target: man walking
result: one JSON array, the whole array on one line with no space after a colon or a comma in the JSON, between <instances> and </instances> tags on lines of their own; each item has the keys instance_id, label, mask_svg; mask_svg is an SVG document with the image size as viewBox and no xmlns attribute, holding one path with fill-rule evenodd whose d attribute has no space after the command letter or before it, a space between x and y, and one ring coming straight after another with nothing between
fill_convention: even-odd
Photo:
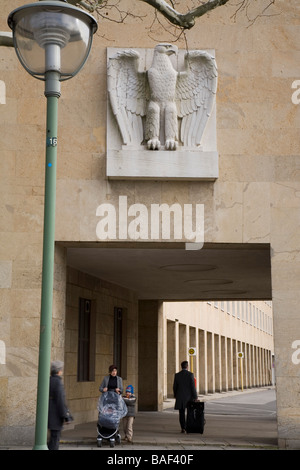
<instances>
[{"instance_id":1,"label":"man walking","mask_svg":"<svg viewBox=\"0 0 300 470\"><path fill-rule=\"evenodd\" d=\"M186 433L186 423L185 410L189 401L197 399L197 394L195 386L194 375L192 372L188 371L188 361L182 361L181 366L182 370L175 374L174 378L173 389L175 400L175 409L179 410L179 420L181 428L181 433Z\"/></svg>"}]
</instances>

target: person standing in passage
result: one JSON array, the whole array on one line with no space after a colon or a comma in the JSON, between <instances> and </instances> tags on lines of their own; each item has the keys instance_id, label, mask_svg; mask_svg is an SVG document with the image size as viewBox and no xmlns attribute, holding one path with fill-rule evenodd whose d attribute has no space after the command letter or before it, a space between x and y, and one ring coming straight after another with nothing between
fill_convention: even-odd
<instances>
[{"instance_id":1,"label":"person standing in passage","mask_svg":"<svg viewBox=\"0 0 300 470\"><path fill-rule=\"evenodd\" d=\"M48 424L48 428L50 431L50 439L48 443L48 450L59 450L59 444L61 431L63 427L64 422L67 417L68 413L68 409L66 405L65 398L65 392L64 387L62 382L63 366L63 362L59 361L55 361L51 363L51 375L50 380L49 401Z\"/></svg>"},{"instance_id":2,"label":"person standing in passage","mask_svg":"<svg viewBox=\"0 0 300 470\"><path fill-rule=\"evenodd\" d=\"M186 433L186 420L185 411L187 407L188 402L197 399L197 394L195 386L194 375L192 372L188 371L188 361L183 361L181 364L182 370L175 374L174 378L173 389L175 400L175 409L179 410L179 420L181 428L181 433Z\"/></svg>"}]
</instances>

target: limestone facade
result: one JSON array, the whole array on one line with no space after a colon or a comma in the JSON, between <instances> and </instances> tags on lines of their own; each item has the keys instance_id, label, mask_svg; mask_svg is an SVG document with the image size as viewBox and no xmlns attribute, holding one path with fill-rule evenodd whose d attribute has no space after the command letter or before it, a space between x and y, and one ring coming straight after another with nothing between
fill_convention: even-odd
<instances>
[{"instance_id":1,"label":"limestone facade","mask_svg":"<svg viewBox=\"0 0 300 470\"><path fill-rule=\"evenodd\" d=\"M222 262L220 247L226 251L235 248L235 255L227 265L239 284L236 267L245 249L262 248L269 253L269 263L264 270L255 256L245 267L244 279L252 291L236 288L229 293L225 287L205 294L202 288L193 291L193 300L254 300L258 287L267 283L268 288L260 300L272 300L273 307L278 427L278 441L281 448L300 448L300 368L297 345L300 338L299 295L300 263L300 201L300 149L299 128L300 108L297 98L297 82L300 78L299 56L300 8L297 0L290 0L272 5L272 15L260 17L250 26L242 11L234 21L234 6L221 7L202 19L186 35L188 48L215 50L219 76L216 107L216 128L219 172L216 181L162 181L108 180L106 170L107 93L106 86L107 47L113 47L153 48L157 41L167 42L170 38L164 29L149 33L153 18L148 6L136 0L134 13L143 16L143 21L129 16L125 24L101 21L89 59L78 76L63 84L59 107L55 282L53 318L53 358L66 361L65 381L75 409L79 411L79 398L88 401L96 392L98 381L113 358L109 341L112 335L112 306L126 308L131 325L127 354L134 359L128 369L128 380L135 380L137 374L144 379L142 383L148 395L145 399L145 408L160 407L164 393L163 381L158 372L158 363L162 353L162 300L174 300L177 293L161 284L162 293L155 281L163 270L154 270L150 259L148 268L135 279L136 271L131 261L140 262L145 253L138 250L146 247L139 241L115 240L116 245L99 241L96 235L97 207L103 203L118 204L120 194L128 196L128 204L139 203L149 208L151 203L204 204L205 241L210 257L217 254ZM21 67L12 48L1 46L0 65L0 325L1 356L0 367L0 442L31 442L34 428L38 355L44 194L45 112L44 83L31 78ZM76 383L74 358L76 330L75 306L83 291L96 305L98 314L96 328L96 374L93 383ZM77 252L75 265L70 262L70 249L93 248L112 249L116 275L122 271L123 277L97 275L102 262L84 264L85 254ZM146 245L147 250L160 247L162 257L172 254L175 263L181 247L180 241L161 239ZM31 1L3 0L0 31L8 31L6 20L11 10ZM253 2L253 18L260 13L261 2ZM143 294L153 285L157 289L150 299ZM133 0L123 0L124 9L132 7ZM89 420L94 403L85 407ZM147 360L140 355L142 339ZM181 290L179 300L190 300ZM194 260L206 252L193 253ZM128 249L125 267L123 251ZM151 365L148 376L144 364Z\"/></svg>"}]
</instances>

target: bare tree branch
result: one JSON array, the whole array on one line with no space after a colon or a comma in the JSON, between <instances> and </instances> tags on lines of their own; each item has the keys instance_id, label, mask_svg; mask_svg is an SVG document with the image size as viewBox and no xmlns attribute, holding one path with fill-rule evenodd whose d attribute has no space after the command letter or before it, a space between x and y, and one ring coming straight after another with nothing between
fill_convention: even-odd
<instances>
[{"instance_id":1,"label":"bare tree branch","mask_svg":"<svg viewBox=\"0 0 300 470\"><path fill-rule=\"evenodd\" d=\"M269 0L265 7L264 6L261 12L262 13L257 14L253 17L251 17L250 8L252 6L253 2L252 0L240 0L236 6L237 6L237 8L235 12L232 16L233 19L236 20L237 16L241 11L245 12L245 14L248 20L250 25L251 25L259 18L265 16L274 16L274 14L267 15L266 12L271 6L275 4L275 0Z\"/></svg>"},{"instance_id":2,"label":"bare tree branch","mask_svg":"<svg viewBox=\"0 0 300 470\"><path fill-rule=\"evenodd\" d=\"M123 23L127 17L132 17L138 19L142 19L142 17L133 13L127 9L121 8L122 0L68 0L68 3L79 6L91 13L96 13L100 17L109 21L119 23Z\"/></svg>"},{"instance_id":3,"label":"bare tree branch","mask_svg":"<svg viewBox=\"0 0 300 470\"><path fill-rule=\"evenodd\" d=\"M210 0L200 3L202 4L184 14L179 13L178 11L165 0L137 0L145 3L151 6L161 13L169 22L181 28L188 29L192 28L195 23L195 18L200 17L212 10L218 7L226 4L229 0ZM104 8L106 1L104 0L68 0L68 3L79 5L91 12L93 12L99 8Z\"/></svg>"},{"instance_id":4,"label":"bare tree branch","mask_svg":"<svg viewBox=\"0 0 300 470\"><path fill-rule=\"evenodd\" d=\"M212 10L218 7L226 4L230 0L210 0L189 11L185 14L179 13L164 0L139 0L150 5L160 12L173 24L182 28L187 29L192 28L195 24L195 19L202 16Z\"/></svg>"},{"instance_id":5,"label":"bare tree branch","mask_svg":"<svg viewBox=\"0 0 300 470\"><path fill-rule=\"evenodd\" d=\"M195 25L196 19L221 6L225 5L230 2L231 7L235 7L235 11L230 18L236 20L239 14L244 13L249 22L249 25L253 24L257 19L263 16L273 16L272 13L268 14L267 13L271 6L275 4L276 0L260 0L261 4L261 11L258 12L259 7L256 0L235 0L235 5L233 0L201 0L193 0L192 5L198 5L195 7L186 7L189 2L177 0L132 0L133 6L131 11L127 8L129 4L122 8L122 0L66 0L71 4L76 5L90 12L95 14L100 18L119 23L124 23L127 17L131 17L136 19L143 20L142 16L135 14L134 3L142 2L154 8L154 20L150 28L150 33L154 34L154 23L156 22L160 28L167 32L177 41L183 37L186 42L186 37L183 31L191 29ZM11 33L0 33L0 46L13 46L13 42ZM175 6L184 4L187 11L182 14L175 9ZM168 24L163 24L163 17L167 20ZM252 6L255 10L251 13Z\"/></svg>"},{"instance_id":6,"label":"bare tree branch","mask_svg":"<svg viewBox=\"0 0 300 470\"><path fill-rule=\"evenodd\" d=\"M175 5L181 3L173 0L134 0L137 2L142 2L147 4L155 9L155 16L158 11L173 25L182 29L190 29L195 25L196 19L204 15L217 8L227 4L231 0L195 0L194 3L199 5L194 8L190 8L184 13L180 13L175 9ZM111 19L108 10L118 11L119 19L113 21L122 22L127 16L138 17L133 12L131 13L120 8L122 0L68 0L68 3L80 6L92 13L95 12L100 16L107 19ZM274 5L276 0L262 0L262 12L255 15L254 19L249 17L248 11L253 5L257 5L256 0L237 0L235 13L231 16L235 20L238 13L244 12L250 23L253 23L258 18L265 15L266 10L272 5ZM263 3L268 3L264 8Z\"/></svg>"}]
</instances>

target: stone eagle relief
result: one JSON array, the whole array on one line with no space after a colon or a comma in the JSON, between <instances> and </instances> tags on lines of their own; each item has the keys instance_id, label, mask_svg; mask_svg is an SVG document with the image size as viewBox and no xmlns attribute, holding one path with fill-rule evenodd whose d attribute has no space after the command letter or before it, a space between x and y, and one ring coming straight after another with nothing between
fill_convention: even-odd
<instances>
[{"instance_id":1,"label":"stone eagle relief","mask_svg":"<svg viewBox=\"0 0 300 470\"><path fill-rule=\"evenodd\" d=\"M214 104L217 87L217 69L215 58L206 51L196 50L184 53L184 66L182 71L176 71L169 57L178 53L177 47L170 44L160 44L155 47L152 64L148 70L140 71L140 54L133 50L126 50L118 52L108 60L108 93L112 111L116 119L122 139L123 146L134 148L143 145L149 150L176 150L180 147L199 148L201 144L201 139Z\"/></svg>"}]
</instances>

